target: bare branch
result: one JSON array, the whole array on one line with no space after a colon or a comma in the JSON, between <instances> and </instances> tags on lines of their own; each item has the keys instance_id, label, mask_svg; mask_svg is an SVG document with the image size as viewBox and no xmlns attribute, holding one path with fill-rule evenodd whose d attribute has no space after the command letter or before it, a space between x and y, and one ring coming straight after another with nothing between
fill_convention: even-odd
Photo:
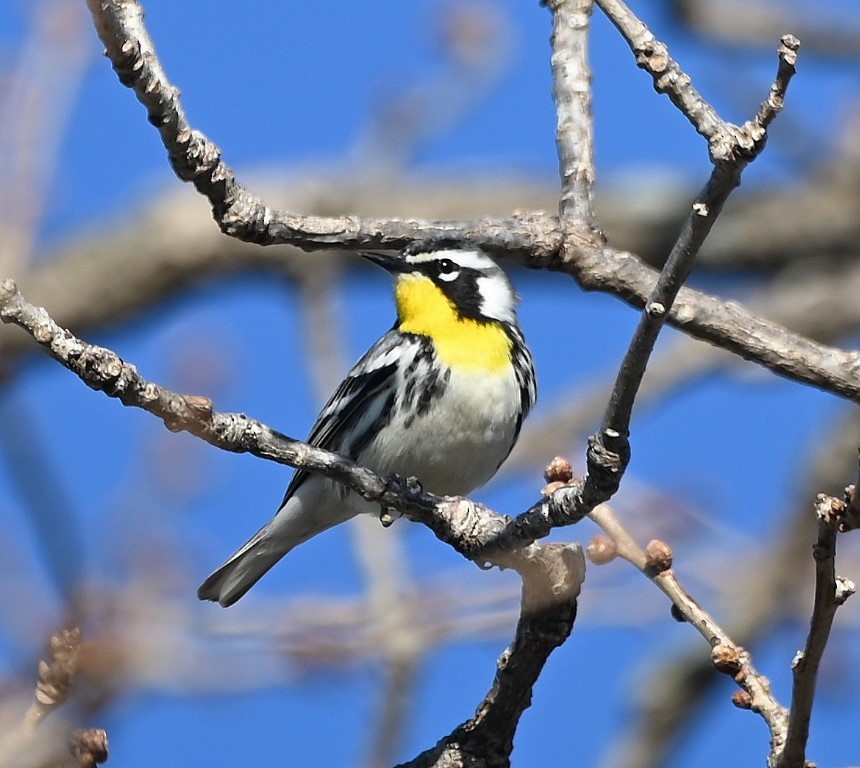
<instances>
[{"instance_id":1,"label":"bare branch","mask_svg":"<svg viewBox=\"0 0 860 768\"><path fill-rule=\"evenodd\" d=\"M346 247L401 248L415 239L418 232L424 237L462 236L463 230L471 229L496 242L495 249L515 251L534 245L536 232L528 218L518 225L515 219L496 220L484 219L479 222L429 222L417 219L405 220L369 218L354 216L305 216L273 210L237 181L232 170L223 162L219 148L202 133L191 128L184 113L177 88L171 84L160 63L143 21L143 10L135 0L87 0L97 30L121 82L132 89L147 110L150 122L157 127L174 171L181 180L191 182L210 202L215 220L224 233L242 240L259 244L290 243L308 250L339 245ZM555 236L549 232L536 239L555 240Z\"/></svg>"},{"instance_id":2,"label":"bare branch","mask_svg":"<svg viewBox=\"0 0 860 768\"><path fill-rule=\"evenodd\" d=\"M778 113L782 110L788 86L796 71L797 54L800 46L800 41L793 35L787 34L780 37L780 44L777 50L779 59L778 71L767 98L763 101L753 122L745 124L744 128L758 141L764 138L764 133Z\"/></svg>"},{"instance_id":3,"label":"bare branch","mask_svg":"<svg viewBox=\"0 0 860 768\"><path fill-rule=\"evenodd\" d=\"M796 381L802 381L830 392L836 392L855 402L860 402L857 372L860 368L860 354L855 351L844 351L814 342L748 311L736 302L723 301L697 290L684 287L679 294L670 317L672 325L690 334L749 360L753 359L772 371ZM584 288L604 291L608 289L637 306L644 306L655 281L653 273L642 265L634 255L608 249L582 249L571 253L570 266Z\"/></svg>"},{"instance_id":4,"label":"bare branch","mask_svg":"<svg viewBox=\"0 0 860 768\"><path fill-rule=\"evenodd\" d=\"M761 111L755 120L740 127L724 121L712 106L705 101L694 87L689 77L669 54L667 45L656 39L647 27L622 0L596 0L599 6L624 37L636 58L637 65L651 75L656 90L667 95L672 102L708 142L711 159L716 164L730 162L751 152L757 154L761 148L756 146L764 139L764 129L781 106L781 100L793 71L799 41L792 35L783 36L779 50L780 60L780 71L767 103L769 107Z\"/></svg>"},{"instance_id":5,"label":"bare branch","mask_svg":"<svg viewBox=\"0 0 860 768\"><path fill-rule=\"evenodd\" d=\"M49 644L50 661L39 661L39 677L33 702L25 717L26 728L33 731L42 720L66 701L71 693L72 683L77 672L81 638L81 631L75 628L70 630L65 630L51 637Z\"/></svg>"},{"instance_id":6,"label":"bare branch","mask_svg":"<svg viewBox=\"0 0 860 768\"><path fill-rule=\"evenodd\" d=\"M576 599L585 574L582 553L578 546L547 544L541 558L533 562L534 570L521 571L524 579L521 613L514 640L499 660L493 685L472 719L461 725L433 748L397 768L454 768L458 766L509 766L514 734L521 715L531 703L532 690L551 652L565 641L571 632L576 613Z\"/></svg>"},{"instance_id":7,"label":"bare branch","mask_svg":"<svg viewBox=\"0 0 860 768\"><path fill-rule=\"evenodd\" d=\"M569 504L569 497L557 494L538 503L531 511L537 521L537 529L520 525L478 503L459 497L439 497L423 491L414 478L393 477L386 480L342 456L291 438L243 414L217 412L209 398L196 395L181 395L144 379L134 366L125 362L111 350L84 342L55 323L44 309L35 307L24 299L11 279L0 282L0 321L15 324L29 332L48 354L75 374L90 387L120 400L124 405L138 407L160 418L170 431L186 431L223 450L253 455L307 471L322 474L347 486L369 501L379 504L384 513L393 510L429 527L439 539L450 545L464 556L480 564L491 563L522 571L531 569L545 547L536 544L524 545L548 533L551 528L545 522L559 517L560 504Z\"/></svg>"},{"instance_id":8,"label":"bare branch","mask_svg":"<svg viewBox=\"0 0 860 768\"><path fill-rule=\"evenodd\" d=\"M759 551L752 553L746 564L734 565L735 577L722 585L729 589L731 613L722 623L730 636L748 648L765 639L774 627L796 615L797 607L786 595L800 595L806 587L807 571L797 566L808 557L810 540L816 534L807 503L793 502L787 515L779 515L772 530L764 534L768 555L764 559ZM600 764L606 768L655 768L665 765L690 721L699 715L717 681L710 658L703 658L701 651L692 646L686 653L676 654L661 663L648 662L648 675L642 687L650 692L648 698L636 704L622 731L616 733L612 746ZM828 441L816 440L812 456L805 463L806 475L799 489L790 491L792 499L812 498L818 489L837 490L852 467L846 457L855 449L860 420L860 413L851 408L836 418L833 426L827 429Z\"/></svg>"},{"instance_id":9,"label":"bare branch","mask_svg":"<svg viewBox=\"0 0 860 768\"><path fill-rule=\"evenodd\" d=\"M777 768L805 768L810 765L806 760L806 750L819 666L828 641L836 611L855 591L855 585L849 580L835 576L836 540L846 505L840 500L820 493L816 499L815 509L818 520L818 533L816 543L813 548L813 557L815 561L815 594L809 632L804 650L798 652L792 663L793 679L792 700L785 746L775 764Z\"/></svg>"},{"instance_id":10,"label":"bare branch","mask_svg":"<svg viewBox=\"0 0 860 768\"><path fill-rule=\"evenodd\" d=\"M243 414L224 414L216 412L207 397L177 394L144 379L132 365L126 363L114 352L82 341L56 324L42 308L34 307L23 298L12 280L0 282L0 320L14 323L27 330L49 355L76 374L89 386L121 400L123 404L141 408L160 418L171 431L187 431L224 450L249 453L310 471L319 472L347 485L369 500L386 504L389 493L383 480L373 473L336 454L287 437ZM428 513L435 507L434 497L413 489L413 503L426 504Z\"/></svg>"},{"instance_id":11,"label":"bare branch","mask_svg":"<svg viewBox=\"0 0 860 768\"><path fill-rule=\"evenodd\" d=\"M589 515L607 534L615 545L616 553L653 581L657 587L667 595L681 616L695 628L710 643L712 663L717 670L732 677L744 693L735 700L736 705L753 710L762 716L769 728L771 739L771 756L779 754L785 742L788 720L787 710L777 702L771 691L769 681L756 670L749 653L734 642L731 638L683 587L672 569L672 551L664 542L652 541L644 551L632 538L607 505L601 505Z\"/></svg>"},{"instance_id":12,"label":"bare branch","mask_svg":"<svg viewBox=\"0 0 860 768\"><path fill-rule=\"evenodd\" d=\"M764 149L767 127L782 105L782 96L792 73L797 41L792 39L793 48L785 41L779 52L780 60L776 82L756 118L744 127L743 136L736 135L731 150L719 156L712 152L715 166L707 185L692 206L689 215L650 295L642 316L620 367L599 432L590 438L586 455L587 472L582 480L553 494L551 501L562 501L550 513L563 513L552 520L553 525L567 525L577 522L598 504L607 501L617 490L630 458L629 429L633 405L657 338L664 325L684 282L690 274L696 256L730 193L738 186L743 169ZM547 522L542 509L536 515L532 509L517 519L521 536L534 523L536 535ZM755 137L748 146L743 142L751 137Z\"/></svg>"},{"instance_id":13,"label":"bare branch","mask_svg":"<svg viewBox=\"0 0 860 768\"><path fill-rule=\"evenodd\" d=\"M785 91L794 72L798 40L785 36L779 50L779 64L776 78L756 117L744 127L744 133L755 140L746 147L738 135L730 149L715 158L715 167L707 184L692 206L679 236L650 295L639 324L620 368L603 421L601 433L602 438L620 436L622 443L612 450L628 451L626 444L633 404L655 343L681 287L691 272L697 254L731 192L739 185L743 170L764 148L767 128L783 105Z\"/></svg>"},{"instance_id":14,"label":"bare branch","mask_svg":"<svg viewBox=\"0 0 860 768\"><path fill-rule=\"evenodd\" d=\"M474 718L451 735L453 749L480 754L509 755L519 718L530 702L532 687L552 650L564 641L572 629L577 598L584 575L584 560L580 546L573 544L521 544L521 540L502 536L509 521L475 502L457 498L441 498L423 492L412 479L388 481L340 456L289 438L241 414L216 413L209 398L174 393L148 381L110 350L84 343L52 322L46 311L32 306L20 295L12 279L0 283L0 319L27 329L49 354L93 388L160 417L170 430L189 432L222 449L252 454L336 479L387 510L397 510L431 528L437 536L469 558L516 570L523 578L522 611L515 641L499 669L495 684ZM500 541L511 549L500 550Z\"/></svg>"},{"instance_id":15,"label":"bare branch","mask_svg":"<svg viewBox=\"0 0 860 768\"><path fill-rule=\"evenodd\" d=\"M374 247L399 247L419 237L457 235L496 253L507 252L532 266L558 269L574 275L585 288L608 291L642 307L653 285L652 273L629 254L605 248L590 247L569 238L562 253L558 219L537 213L509 219L485 219L475 222L430 222L418 219L374 219L351 216L303 216L276 212L248 194L220 159L220 152L200 133L188 127L176 93L164 75L142 22L142 14L135 0L107 1L90 0L90 9L116 71L150 111L150 120L158 126L179 177L193 182L209 199L223 232L261 244L289 243L308 250L337 244L345 248ZM669 321L687 332L759 362L779 373L860 401L860 385L855 374L857 356L810 343L731 304L697 292L682 293ZM712 157L730 160L734 150L748 155L763 138L763 128L754 121L728 137L731 151L712 152ZM752 134L750 126L762 129Z\"/></svg>"},{"instance_id":16,"label":"bare branch","mask_svg":"<svg viewBox=\"0 0 860 768\"><path fill-rule=\"evenodd\" d=\"M551 38L552 52L553 92L557 113L557 144L562 182L558 213L569 222L577 236L596 243L602 243L604 239L595 222L592 200L593 183L595 179L592 111L591 98L591 74L588 63L588 43L593 0L547 0L552 13L553 28Z\"/></svg>"}]
</instances>

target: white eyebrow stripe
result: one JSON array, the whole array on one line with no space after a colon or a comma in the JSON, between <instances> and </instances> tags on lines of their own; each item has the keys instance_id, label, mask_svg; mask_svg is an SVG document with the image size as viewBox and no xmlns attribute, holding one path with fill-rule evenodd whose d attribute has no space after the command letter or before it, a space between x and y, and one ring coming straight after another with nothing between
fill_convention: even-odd
<instances>
[{"instance_id":1,"label":"white eyebrow stripe","mask_svg":"<svg viewBox=\"0 0 860 768\"><path fill-rule=\"evenodd\" d=\"M487 256L479 251L452 249L445 249L428 253L424 252L411 255L406 258L409 263L418 264L448 258L460 267L469 268L480 271L486 271L496 268L495 263Z\"/></svg>"}]
</instances>

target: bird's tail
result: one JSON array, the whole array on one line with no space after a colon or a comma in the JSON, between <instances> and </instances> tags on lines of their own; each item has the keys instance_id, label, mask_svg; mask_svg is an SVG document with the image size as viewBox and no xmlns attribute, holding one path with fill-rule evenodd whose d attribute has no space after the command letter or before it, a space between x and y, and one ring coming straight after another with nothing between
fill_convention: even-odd
<instances>
[{"instance_id":1,"label":"bird's tail","mask_svg":"<svg viewBox=\"0 0 860 768\"><path fill-rule=\"evenodd\" d=\"M226 607L233 605L269 570L285 555L295 547L321 532L352 517L364 509L359 505L368 503L357 500L347 504L333 490L333 484L319 475L307 479L285 502L273 519L258 532L202 583L197 593L199 599L215 601Z\"/></svg>"},{"instance_id":2,"label":"bird's tail","mask_svg":"<svg viewBox=\"0 0 860 768\"><path fill-rule=\"evenodd\" d=\"M295 545L273 546L270 530L272 523L266 525L205 580L197 590L198 599L215 601L227 608L237 601Z\"/></svg>"}]
</instances>

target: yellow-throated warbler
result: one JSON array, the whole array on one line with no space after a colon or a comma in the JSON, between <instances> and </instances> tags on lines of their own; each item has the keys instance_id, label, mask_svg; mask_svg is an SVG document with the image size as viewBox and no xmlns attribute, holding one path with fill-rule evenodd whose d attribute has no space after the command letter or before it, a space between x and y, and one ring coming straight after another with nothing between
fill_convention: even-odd
<instances>
[{"instance_id":1,"label":"yellow-throated warbler","mask_svg":"<svg viewBox=\"0 0 860 768\"><path fill-rule=\"evenodd\" d=\"M536 387L532 357L516 321L517 295L503 270L480 249L460 241L436 240L413 243L397 256L365 252L363 256L394 274L397 317L394 327L374 344L352 369L321 412L307 440L310 444L343 454L380 475L416 476L427 491L442 495L466 495L489 480L512 450L524 419L536 399ZM317 534L362 512L378 513L378 507L343 486L320 475L297 471L275 517L202 584L197 597L229 606L239 600L285 553Z\"/></svg>"}]
</instances>

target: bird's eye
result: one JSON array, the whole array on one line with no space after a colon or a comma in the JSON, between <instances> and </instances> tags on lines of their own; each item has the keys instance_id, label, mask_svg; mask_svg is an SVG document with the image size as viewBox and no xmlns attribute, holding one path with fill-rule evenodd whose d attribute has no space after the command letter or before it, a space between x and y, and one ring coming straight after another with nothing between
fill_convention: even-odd
<instances>
[{"instance_id":1,"label":"bird's eye","mask_svg":"<svg viewBox=\"0 0 860 768\"><path fill-rule=\"evenodd\" d=\"M456 278L459 272L459 268L454 262L449 259L440 259L437 266L439 278L446 280L452 280Z\"/></svg>"}]
</instances>

